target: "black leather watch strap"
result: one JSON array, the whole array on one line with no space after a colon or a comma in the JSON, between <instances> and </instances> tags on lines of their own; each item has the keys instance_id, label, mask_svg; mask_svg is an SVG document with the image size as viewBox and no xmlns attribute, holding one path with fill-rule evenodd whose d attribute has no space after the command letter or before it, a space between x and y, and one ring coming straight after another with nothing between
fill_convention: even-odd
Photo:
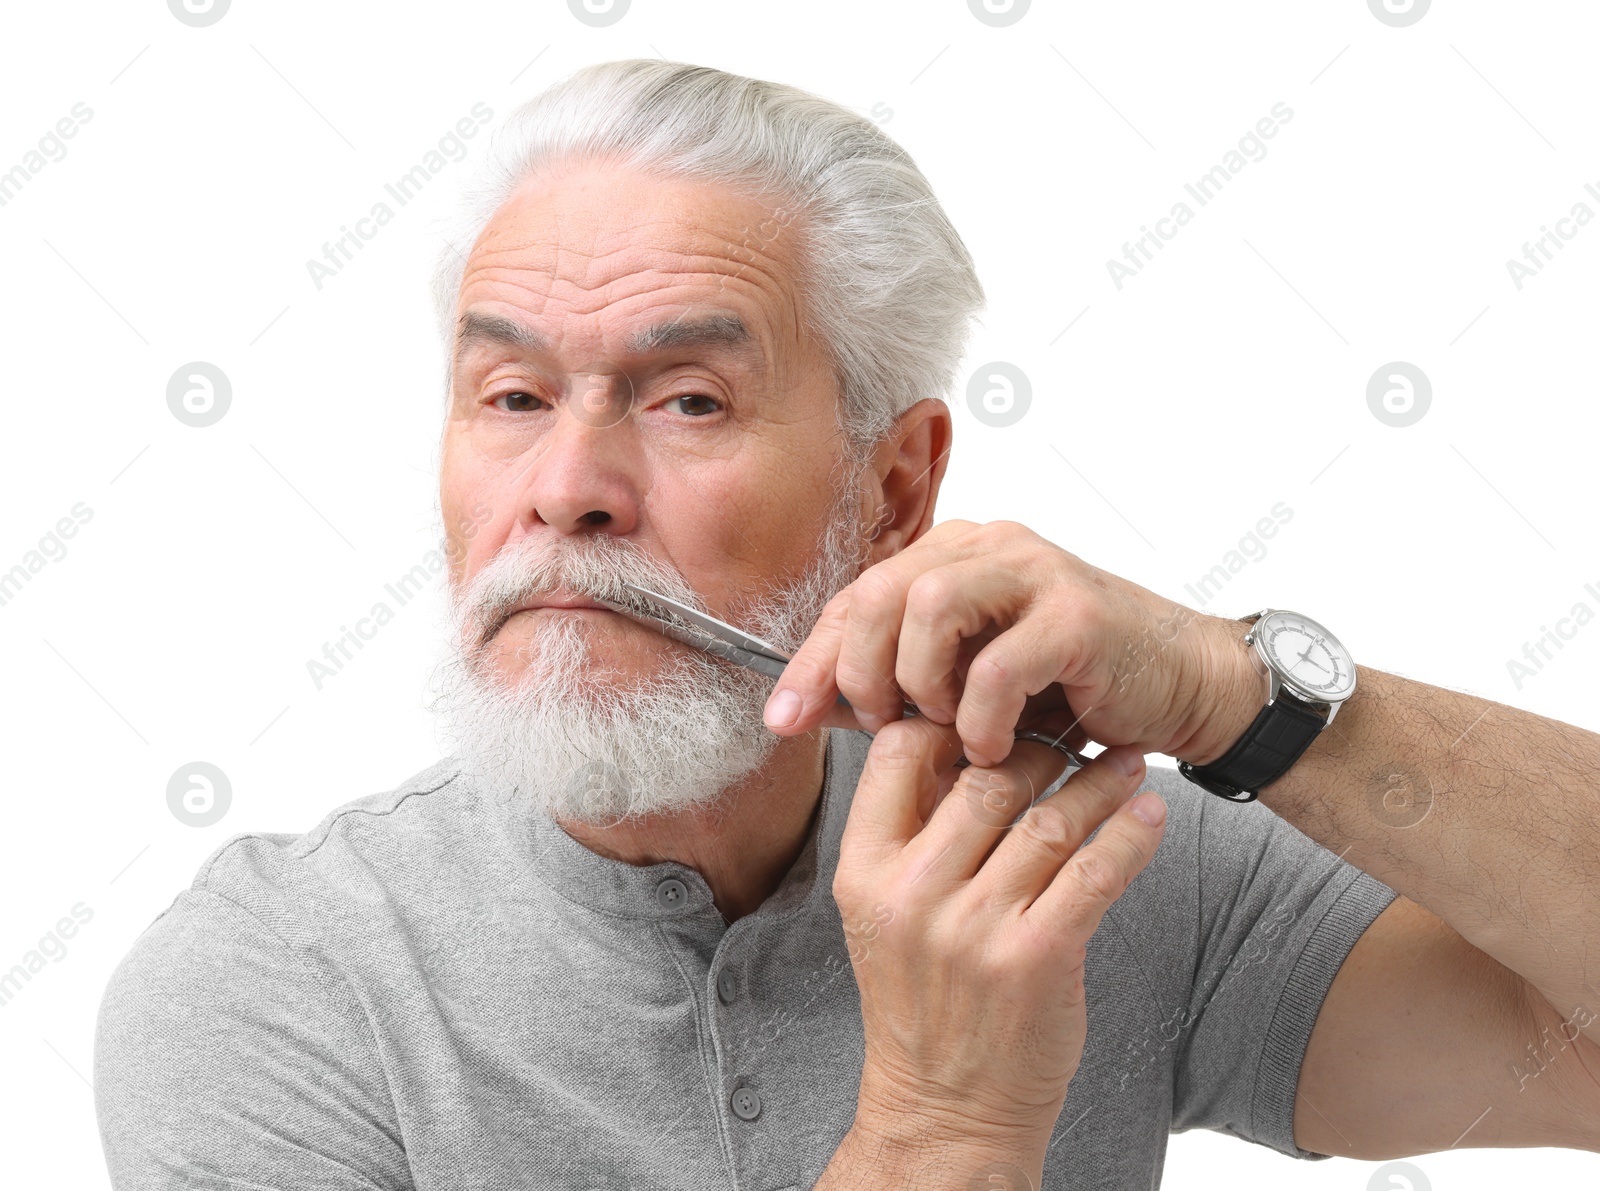
<instances>
[{"instance_id":1,"label":"black leather watch strap","mask_svg":"<svg viewBox=\"0 0 1600 1191\"><path fill-rule=\"evenodd\" d=\"M1326 717L1286 690L1280 690L1277 700L1266 705L1238 741L1223 755L1207 765L1198 767L1180 761L1178 769L1185 777L1213 793L1233 801L1245 802L1255 800L1259 790L1281 777L1294 765L1326 725Z\"/></svg>"}]
</instances>

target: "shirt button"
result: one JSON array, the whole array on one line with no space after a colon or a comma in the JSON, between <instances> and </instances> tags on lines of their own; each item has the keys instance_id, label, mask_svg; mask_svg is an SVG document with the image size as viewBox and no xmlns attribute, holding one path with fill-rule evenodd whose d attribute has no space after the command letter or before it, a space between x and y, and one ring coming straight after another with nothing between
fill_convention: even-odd
<instances>
[{"instance_id":1,"label":"shirt button","mask_svg":"<svg viewBox=\"0 0 1600 1191\"><path fill-rule=\"evenodd\" d=\"M733 972L730 968L724 968L719 975L717 981L717 990L719 998L724 1004L730 1004L735 1000L737 991L736 982Z\"/></svg>"},{"instance_id":2,"label":"shirt button","mask_svg":"<svg viewBox=\"0 0 1600 1191\"><path fill-rule=\"evenodd\" d=\"M688 889L683 882L675 878L668 878L658 884L655 895L658 905L667 909L672 909L680 907L686 902L688 895Z\"/></svg>"},{"instance_id":3,"label":"shirt button","mask_svg":"<svg viewBox=\"0 0 1600 1191\"><path fill-rule=\"evenodd\" d=\"M733 1111L742 1121L754 1121L760 1114L762 1106L759 1094L753 1087L740 1087L733 1092L730 1100Z\"/></svg>"}]
</instances>

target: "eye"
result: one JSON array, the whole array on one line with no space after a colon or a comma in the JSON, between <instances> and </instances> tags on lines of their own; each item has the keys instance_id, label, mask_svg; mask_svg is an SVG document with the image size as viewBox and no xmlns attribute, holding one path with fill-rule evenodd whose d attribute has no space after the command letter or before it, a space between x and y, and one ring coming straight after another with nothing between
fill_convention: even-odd
<instances>
[{"instance_id":1,"label":"eye","mask_svg":"<svg viewBox=\"0 0 1600 1191\"><path fill-rule=\"evenodd\" d=\"M669 399L663 404L670 406L676 403L684 403L679 411L694 417L700 417L716 412L721 408L721 404L715 399L703 394L684 394Z\"/></svg>"},{"instance_id":2,"label":"eye","mask_svg":"<svg viewBox=\"0 0 1600 1191\"><path fill-rule=\"evenodd\" d=\"M501 394L493 400L492 405L510 412L530 412L540 406L540 400L535 396L524 391L513 391Z\"/></svg>"}]
</instances>

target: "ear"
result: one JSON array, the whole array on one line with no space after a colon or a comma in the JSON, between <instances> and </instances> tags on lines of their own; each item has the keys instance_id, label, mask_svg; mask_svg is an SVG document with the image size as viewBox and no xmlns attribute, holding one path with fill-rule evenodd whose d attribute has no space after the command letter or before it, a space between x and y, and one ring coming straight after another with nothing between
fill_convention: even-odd
<instances>
[{"instance_id":1,"label":"ear","mask_svg":"<svg viewBox=\"0 0 1600 1191\"><path fill-rule=\"evenodd\" d=\"M948 463L953 427L948 407L941 399L923 399L905 411L875 450L868 490L873 501L866 533L870 542L867 567L900 552L927 532L934 524L936 499Z\"/></svg>"}]
</instances>

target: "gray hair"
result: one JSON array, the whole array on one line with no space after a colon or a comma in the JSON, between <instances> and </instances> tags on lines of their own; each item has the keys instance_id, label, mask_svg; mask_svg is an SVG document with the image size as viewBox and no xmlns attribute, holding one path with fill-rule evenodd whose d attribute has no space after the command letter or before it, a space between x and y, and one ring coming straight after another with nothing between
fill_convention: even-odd
<instances>
[{"instance_id":1,"label":"gray hair","mask_svg":"<svg viewBox=\"0 0 1600 1191\"><path fill-rule=\"evenodd\" d=\"M441 251L432 281L435 306L446 347L452 342L454 313L468 253L483 228L524 179L564 159L613 158L662 173L724 184L758 198L774 196L796 217L807 330L828 350L840 396L839 425L855 457L883 437L905 410L924 397L947 398L965 351L971 317L984 305L984 295L968 251L909 154L871 121L801 89L689 64L637 58L596 64L579 70L518 107L493 136L475 182L464 191L461 215Z\"/></svg>"}]
</instances>

